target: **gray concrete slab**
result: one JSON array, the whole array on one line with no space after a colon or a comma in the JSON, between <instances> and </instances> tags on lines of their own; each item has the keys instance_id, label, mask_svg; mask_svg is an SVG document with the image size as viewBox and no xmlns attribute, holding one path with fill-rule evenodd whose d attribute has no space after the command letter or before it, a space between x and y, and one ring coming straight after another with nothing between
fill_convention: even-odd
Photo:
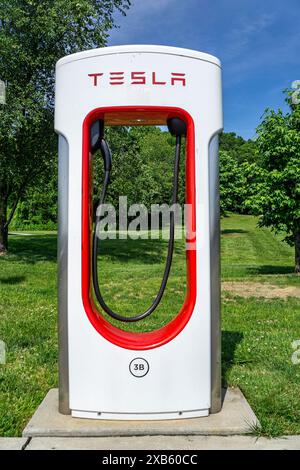
<instances>
[{"instance_id":1,"label":"gray concrete slab","mask_svg":"<svg viewBox=\"0 0 300 470\"><path fill-rule=\"evenodd\" d=\"M22 450L23 446L26 444L27 440L26 438L18 438L11 437L13 438L7 437L0 437L0 450Z\"/></svg>"},{"instance_id":2,"label":"gray concrete slab","mask_svg":"<svg viewBox=\"0 0 300 470\"><path fill-rule=\"evenodd\" d=\"M291 436L278 439L255 438L248 436L138 436L134 437L117 437L109 438L105 437L71 438L38 437L31 440L25 450L107 450L111 451L116 450L218 450L300 450L300 436Z\"/></svg>"},{"instance_id":3,"label":"gray concrete slab","mask_svg":"<svg viewBox=\"0 0 300 470\"><path fill-rule=\"evenodd\" d=\"M173 435L233 435L250 433L253 426L259 426L258 420L240 390L236 389L227 389L224 398L223 407L221 412L208 417L172 420L150 421L125 421L80 419L58 413L58 389L51 389L23 431L23 437L101 437L124 436Z\"/></svg>"}]
</instances>

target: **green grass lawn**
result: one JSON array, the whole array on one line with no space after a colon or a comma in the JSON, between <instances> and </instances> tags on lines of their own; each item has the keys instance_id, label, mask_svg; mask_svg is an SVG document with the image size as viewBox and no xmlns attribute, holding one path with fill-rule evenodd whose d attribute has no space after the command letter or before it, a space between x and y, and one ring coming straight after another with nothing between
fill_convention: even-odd
<instances>
[{"instance_id":1,"label":"green grass lawn","mask_svg":"<svg viewBox=\"0 0 300 470\"><path fill-rule=\"evenodd\" d=\"M0 365L0 435L10 436L19 435L32 414L50 387L57 386L56 281L56 235L52 233L36 234L29 236L11 235L10 240L10 255L0 258L0 339L6 342L7 360L6 365ZM223 379L225 383L240 387L246 396L262 424L262 434L271 435L300 433L300 365L293 365L291 358L293 352L292 341L300 339L300 301L298 297L264 299L257 297L254 288L253 296L245 298L232 291L224 291L222 296L223 360ZM257 229L255 217L234 215L222 220L222 280L227 281L238 281L247 284L252 282L281 287L300 285L300 278L293 274L293 250L267 229ZM111 299L110 306L122 313L132 315L148 307L160 284L168 242L159 240L115 241L103 241L99 267L102 276L106 300ZM167 292L159 309L148 319L136 324L130 324L127 329L148 331L162 326L175 315L183 300L185 291L184 244L177 240L173 266Z\"/></svg>"}]
</instances>

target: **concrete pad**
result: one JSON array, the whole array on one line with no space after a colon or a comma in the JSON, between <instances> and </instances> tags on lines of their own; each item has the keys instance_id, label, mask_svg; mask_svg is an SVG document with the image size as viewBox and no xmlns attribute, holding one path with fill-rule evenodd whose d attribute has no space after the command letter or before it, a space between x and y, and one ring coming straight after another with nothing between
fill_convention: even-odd
<instances>
[{"instance_id":1,"label":"concrete pad","mask_svg":"<svg viewBox=\"0 0 300 470\"><path fill-rule=\"evenodd\" d=\"M11 437L13 438L5 437L0 437L0 450L22 450L23 446L25 446L27 439L25 438L17 438Z\"/></svg>"},{"instance_id":2,"label":"concrete pad","mask_svg":"<svg viewBox=\"0 0 300 470\"><path fill-rule=\"evenodd\" d=\"M290 436L285 438L275 439L257 438L248 436L138 436L134 437L117 437L109 438L105 437L71 438L38 437L31 440L26 450L107 450L111 451L116 450L300 450L300 436Z\"/></svg>"},{"instance_id":3,"label":"concrete pad","mask_svg":"<svg viewBox=\"0 0 300 470\"><path fill-rule=\"evenodd\" d=\"M224 391L224 399L222 412L206 417L172 420L150 421L133 421L99 420L74 418L69 415L63 415L58 412L58 389L51 389L23 431L23 437L35 437L39 436L56 437L97 437L130 436L169 435L229 435L246 434L251 432L251 427L260 425L258 420L240 390L236 388Z\"/></svg>"}]
</instances>

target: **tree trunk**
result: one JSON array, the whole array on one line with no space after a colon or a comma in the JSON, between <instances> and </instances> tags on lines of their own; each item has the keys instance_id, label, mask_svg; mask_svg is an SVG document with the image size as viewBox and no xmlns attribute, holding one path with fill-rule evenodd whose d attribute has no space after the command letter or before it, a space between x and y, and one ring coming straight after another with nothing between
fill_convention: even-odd
<instances>
[{"instance_id":1,"label":"tree trunk","mask_svg":"<svg viewBox=\"0 0 300 470\"><path fill-rule=\"evenodd\" d=\"M295 273L300 274L300 232L297 232L295 238Z\"/></svg>"},{"instance_id":2,"label":"tree trunk","mask_svg":"<svg viewBox=\"0 0 300 470\"><path fill-rule=\"evenodd\" d=\"M8 236L7 215L7 197L0 194L0 256L6 254L8 249Z\"/></svg>"}]
</instances>

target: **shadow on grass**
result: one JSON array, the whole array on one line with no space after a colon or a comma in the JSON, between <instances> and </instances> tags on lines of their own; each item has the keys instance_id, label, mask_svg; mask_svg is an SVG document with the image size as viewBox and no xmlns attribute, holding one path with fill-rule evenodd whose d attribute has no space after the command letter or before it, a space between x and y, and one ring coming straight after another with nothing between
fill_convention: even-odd
<instances>
[{"instance_id":1,"label":"shadow on grass","mask_svg":"<svg viewBox=\"0 0 300 470\"><path fill-rule=\"evenodd\" d=\"M19 237L20 236L13 236L9 238L9 252L8 256L3 257L2 260L6 260L10 262L14 261L22 261L31 264L41 261L45 261L56 262L57 258L57 236L54 234L39 234L39 235Z\"/></svg>"},{"instance_id":2,"label":"shadow on grass","mask_svg":"<svg viewBox=\"0 0 300 470\"><path fill-rule=\"evenodd\" d=\"M99 250L98 252L100 256L105 256L123 262L128 262L132 261L147 264L159 263L164 262L167 252L168 240L139 239L135 240L130 239L124 240L104 240L99 242ZM175 255L183 253L185 249L184 244L175 244L174 251Z\"/></svg>"},{"instance_id":3,"label":"shadow on grass","mask_svg":"<svg viewBox=\"0 0 300 470\"><path fill-rule=\"evenodd\" d=\"M241 234L248 233L248 231L241 229L223 229L225 230L221 230L221 235L226 235L237 234Z\"/></svg>"},{"instance_id":4,"label":"shadow on grass","mask_svg":"<svg viewBox=\"0 0 300 470\"><path fill-rule=\"evenodd\" d=\"M222 381L224 386L226 386L226 381L227 375L232 367L236 364L235 357L235 352L237 347L242 341L244 336L243 333L239 332L226 331L222 331Z\"/></svg>"},{"instance_id":5,"label":"shadow on grass","mask_svg":"<svg viewBox=\"0 0 300 470\"><path fill-rule=\"evenodd\" d=\"M23 276L11 276L3 278L0 278L0 284L5 284L9 285L13 284L17 284L21 283L26 279L25 276L21 275Z\"/></svg>"},{"instance_id":6,"label":"shadow on grass","mask_svg":"<svg viewBox=\"0 0 300 470\"><path fill-rule=\"evenodd\" d=\"M294 267L290 266L279 266L265 265L261 265L259 266L255 266L247 267L246 270L247 273L253 275L269 275L288 274L293 274L294 272Z\"/></svg>"},{"instance_id":7,"label":"shadow on grass","mask_svg":"<svg viewBox=\"0 0 300 470\"><path fill-rule=\"evenodd\" d=\"M130 239L124 240L115 239L117 240L100 240L99 245L99 255L107 257L111 259L126 263L131 261L146 264L160 263L164 262L167 252L168 240L139 239L135 240ZM22 261L31 264L42 261L57 262L57 236L54 234L41 234L39 235L19 237L12 236L9 240L9 255L1 258L4 261ZM184 253L185 249L184 243L176 243L174 250L175 255Z\"/></svg>"}]
</instances>

